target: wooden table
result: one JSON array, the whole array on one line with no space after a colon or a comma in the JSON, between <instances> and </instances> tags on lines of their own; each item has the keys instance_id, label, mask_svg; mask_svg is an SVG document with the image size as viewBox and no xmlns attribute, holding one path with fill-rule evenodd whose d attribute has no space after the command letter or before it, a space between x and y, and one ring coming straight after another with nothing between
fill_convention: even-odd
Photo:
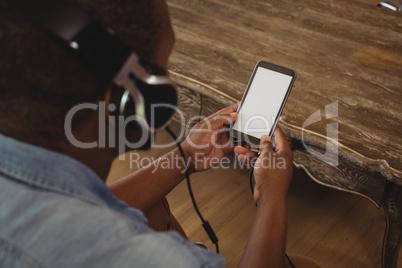
<instances>
[{"instance_id":1,"label":"wooden table","mask_svg":"<svg viewBox=\"0 0 402 268\"><path fill-rule=\"evenodd\" d=\"M379 208L384 207L387 223L383 246L382 267L396 267L398 254L402 239L402 107L402 14L380 9L374 5L346 0L301 1L279 0L168 0L172 21L176 35L176 45L170 61L169 69L181 92L180 107L185 110L187 116L198 114L201 106L203 115L207 115L220 108L240 100L256 61L264 60L292 68L299 74L283 114L280 124L293 146L295 166L304 168L315 181L325 185L365 196Z\"/></svg>"}]
</instances>

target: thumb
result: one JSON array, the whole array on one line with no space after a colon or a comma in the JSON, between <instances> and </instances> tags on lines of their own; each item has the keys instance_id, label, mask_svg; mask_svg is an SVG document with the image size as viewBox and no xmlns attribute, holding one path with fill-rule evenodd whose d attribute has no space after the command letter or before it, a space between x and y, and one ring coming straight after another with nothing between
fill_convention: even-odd
<instances>
[{"instance_id":1,"label":"thumb","mask_svg":"<svg viewBox=\"0 0 402 268\"><path fill-rule=\"evenodd\" d=\"M272 153L273 151L273 146L271 137L267 135L263 135L260 141L260 155L262 155L268 153Z\"/></svg>"},{"instance_id":2,"label":"thumb","mask_svg":"<svg viewBox=\"0 0 402 268\"><path fill-rule=\"evenodd\" d=\"M213 118L212 117L211 123L212 129L217 130L222 128L226 126L231 124L237 119L238 115L236 112L233 112L229 114L224 114L218 115Z\"/></svg>"}]
</instances>

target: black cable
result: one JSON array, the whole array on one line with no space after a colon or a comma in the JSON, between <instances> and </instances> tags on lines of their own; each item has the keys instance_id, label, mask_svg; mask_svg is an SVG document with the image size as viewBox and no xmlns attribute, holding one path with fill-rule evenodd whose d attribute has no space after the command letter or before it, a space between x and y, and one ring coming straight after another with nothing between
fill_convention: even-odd
<instances>
[{"instance_id":1,"label":"black cable","mask_svg":"<svg viewBox=\"0 0 402 268\"><path fill-rule=\"evenodd\" d=\"M220 254L219 253L218 239L208 221L204 219L200 211L199 210L195 200L191 185L189 172L186 159L184 152L181 147L180 143L177 138L175 134L171 131L169 127L168 126L164 129L171 135L175 142L181 154L183 162L184 168L188 189L193 205L193 206L201 221L201 223L204 229L208 235L212 243L215 244L216 249L216 253Z\"/></svg>"},{"instance_id":2,"label":"black cable","mask_svg":"<svg viewBox=\"0 0 402 268\"><path fill-rule=\"evenodd\" d=\"M219 242L215 243L216 251L217 254L219 254L219 247L218 243Z\"/></svg>"},{"instance_id":3,"label":"black cable","mask_svg":"<svg viewBox=\"0 0 402 268\"><path fill-rule=\"evenodd\" d=\"M254 195L253 179L254 168L254 164L251 169L250 178L250 187L252 195L253 197ZM292 268L295 268L295 266L290 259L286 252L285 251L285 256Z\"/></svg>"},{"instance_id":4,"label":"black cable","mask_svg":"<svg viewBox=\"0 0 402 268\"><path fill-rule=\"evenodd\" d=\"M170 135L171 135L175 142L181 154L183 162L185 175L186 176L187 184L191 199L195 210L202 222L206 221L205 220L199 210L194 197L191 185L191 183L189 179L189 172L185 155L178 140L177 139L176 135L172 132L168 126L167 125L166 130Z\"/></svg>"},{"instance_id":5,"label":"black cable","mask_svg":"<svg viewBox=\"0 0 402 268\"><path fill-rule=\"evenodd\" d=\"M295 266L292 262L289 257L286 253L285 251L285 256L292 268L295 268Z\"/></svg>"}]
</instances>

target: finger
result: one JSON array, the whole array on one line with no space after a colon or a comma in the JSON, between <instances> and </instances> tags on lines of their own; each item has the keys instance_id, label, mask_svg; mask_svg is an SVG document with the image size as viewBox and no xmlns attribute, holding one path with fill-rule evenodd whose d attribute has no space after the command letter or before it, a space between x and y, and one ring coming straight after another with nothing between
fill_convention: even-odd
<instances>
[{"instance_id":1,"label":"finger","mask_svg":"<svg viewBox=\"0 0 402 268\"><path fill-rule=\"evenodd\" d=\"M275 132L275 136L276 148L275 147L276 152L291 152L291 150L289 144L285 135L281 129L280 127L277 127Z\"/></svg>"},{"instance_id":2,"label":"finger","mask_svg":"<svg viewBox=\"0 0 402 268\"><path fill-rule=\"evenodd\" d=\"M252 160L250 160L249 156L241 154L242 155L238 155L237 158L240 163L244 165L248 168L250 168L252 164Z\"/></svg>"},{"instance_id":3,"label":"finger","mask_svg":"<svg viewBox=\"0 0 402 268\"><path fill-rule=\"evenodd\" d=\"M259 197L259 188L256 186L254 186L254 194L253 196L256 207L257 206Z\"/></svg>"},{"instance_id":4,"label":"finger","mask_svg":"<svg viewBox=\"0 0 402 268\"><path fill-rule=\"evenodd\" d=\"M238 158L243 160L247 160L250 161L256 157L256 155L254 154L244 153L246 154L237 154Z\"/></svg>"},{"instance_id":5,"label":"finger","mask_svg":"<svg viewBox=\"0 0 402 268\"><path fill-rule=\"evenodd\" d=\"M273 149L272 140L270 136L266 135L263 135L260 141L260 155L267 154L265 153L270 153L274 152Z\"/></svg>"},{"instance_id":6,"label":"finger","mask_svg":"<svg viewBox=\"0 0 402 268\"><path fill-rule=\"evenodd\" d=\"M242 146L235 146L234 151L236 154L245 154L250 152L251 151L246 148Z\"/></svg>"},{"instance_id":7,"label":"finger","mask_svg":"<svg viewBox=\"0 0 402 268\"><path fill-rule=\"evenodd\" d=\"M216 117L211 118L210 123L212 127L212 129L217 130L222 128L231 124L237 119L238 115L237 113L233 112L229 114L225 114L214 116Z\"/></svg>"},{"instance_id":8,"label":"finger","mask_svg":"<svg viewBox=\"0 0 402 268\"><path fill-rule=\"evenodd\" d=\"M239 102L234 104L233 105L223 109L207 117L209 119L211 119L219 115L221 115L233 113L237 111L239 104Z\"/></svg>"},{"instance_id":9,"label":"finger","mask_svg":"<svg viewBox=\"0 0 402 268\"><path fill-rule=\"evenodd\" d=\"M241 154L237 156L238 160L242 163L243 163L247 161L247 156L243 154Z\"/></svg>"},{"instance_id":10,"label":"finger","mask_svg":"<svg viewBox=\"0 0 402 268\"><path fill-rule=\"evenodd\" d=\"M227 128L226 127L226 132L220 133L220 135L218 137L219 141L219 145L222 149L226 155L232 154L234 150L234 148L229 136L229 128ZM225 128L220 129L224 132ZM217 133L216 131L215 133Z\"/></svg>"},{"instance_id":11,"label":"finger","mask_svg":"<svg viewBox=\"0 0 402 268\"><path fill-rule=\"evenodd\" d=\"M258 155L254 152L244 147L240 146L236 146L234 149L234 151L235 153L240 155L241 154L247 154L252 158L257 156Z\"/></svg>"}]
</instances>

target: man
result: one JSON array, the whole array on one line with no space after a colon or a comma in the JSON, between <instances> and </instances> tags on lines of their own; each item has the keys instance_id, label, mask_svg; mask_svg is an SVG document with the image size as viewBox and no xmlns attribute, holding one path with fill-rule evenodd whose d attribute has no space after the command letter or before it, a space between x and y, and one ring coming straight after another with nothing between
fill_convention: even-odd
<instances>
[{"instance_id":1,"label":"man","mask_svg":"<svg viewBox=\"0 0 402 268\"><path fill-rule=\"evenodd\" d=\"M161 200L184 178L183 171L184 167L181 163L169 169L160 168L153 172L154 167L146 167L121 180L109 185L110 189L102 182L106 179L111 163L118 153L115 148L100 148L84 149L76 147L69 142L64 133L64 119L68 111L78 103L103 101L110 88L78 59L74 57L49 34L17 12L11 11L1 3L0 8L0 97L2 102L0 112L0 267L224 267L224 262L222 257L192 244L174 232L155 232L150 229L142 212L147 212ZM292 172L292 155L284 135L278 127L275 153L270 138L265 135L261 141L261 153L255 165L255 189L254 196L257 206L256 218L239 267L284 267L284 259L286 235L286 196ZM133 2L128 0L75 0L81 7L98 20L115 31L116 35L140 57L142 61L166 69L174 39L166 4L163 0L142 0ZM190 159L189 170L193 173L211 168L210 163L195 165L194 161L196 153L206 158L215 157L221 158L233 152L233 148L229 145L226 127L237 118L235 105L211 116L196 125L182 144L186 158ZM92 110L84 110L74 117L72 130L77 140L88 142L96 140L99 135L99 114ZM274 157L281 159L286 168L269 169L263 163ZM246 161L254 155L245 147L234 148L241 161ZM164 155L162 159L173 159L181 153L176 149ZM128 135L139 138L140 132L133 131ZM213 142L226 145L222 147L213 146Z\"/></svg>"}]
</instances>

